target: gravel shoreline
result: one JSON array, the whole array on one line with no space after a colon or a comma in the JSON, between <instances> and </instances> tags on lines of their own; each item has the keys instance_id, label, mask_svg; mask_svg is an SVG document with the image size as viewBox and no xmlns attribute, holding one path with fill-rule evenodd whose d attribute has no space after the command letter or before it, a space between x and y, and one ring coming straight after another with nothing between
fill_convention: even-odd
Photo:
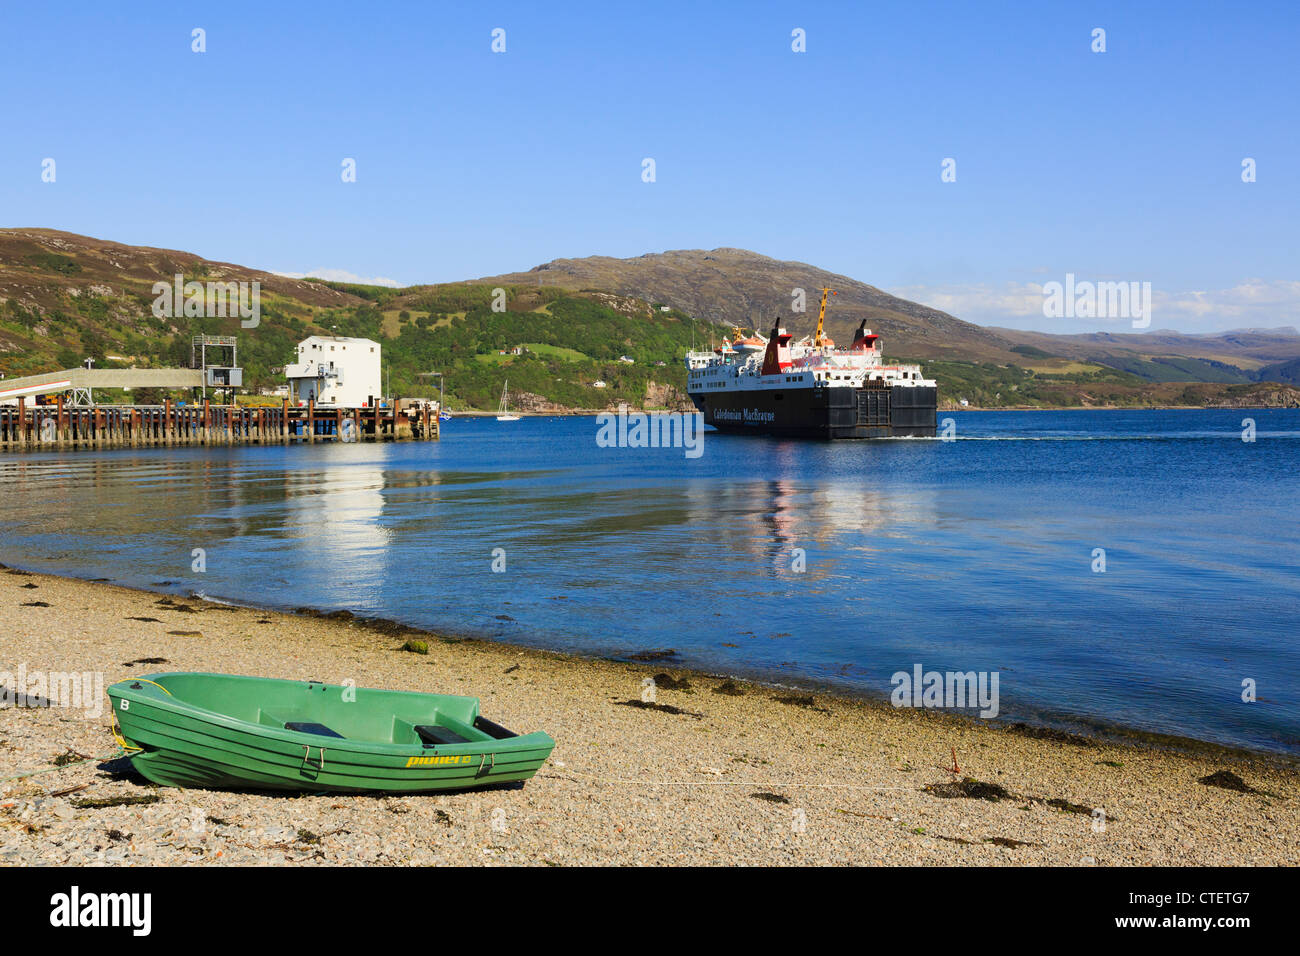
<instances>
[{"instance_id":1,"label":"gravel shoreline","mask_svg":"<svg viewBox=\"0 0 1300 956\"><path fill-rule=\"evenodd\" d=\"M277 795L152 787L120 760L90 760L11 779L64 761L115 753L107 700L97 717L60 706L0 709L0 865L353 864L1054 865L1293 865L1300 861L1300 776L1293 761L1213 748L1191 753L984 724L818 693L814 695L682 671L665 663L643 665L592 660L483 641L441 638L390 625L247 609L20 571L0 570L0 672L101 672L104 684L157 671L204 670L479 696L485 716L521 732L544 729L558 741L555 753L534 779L518 789L397 797ZM666 673L656 688L656 707L642 706L642 681ZM427 655L400 650L410 636L428 642Z\"/></svg>"}]
</instances>

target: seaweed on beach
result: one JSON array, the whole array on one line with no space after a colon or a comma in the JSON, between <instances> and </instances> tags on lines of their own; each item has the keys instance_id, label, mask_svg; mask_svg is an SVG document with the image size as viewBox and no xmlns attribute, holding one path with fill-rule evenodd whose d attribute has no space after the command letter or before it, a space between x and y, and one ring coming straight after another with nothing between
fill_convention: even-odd
<instances>
[{"instance_id":1,"label":"seaweed on beach","mask_svg":"<svg viewBox=\"0 0 1300 956\"><path fill-rule=\"evenodd\" d=\"M1007 730L1018 735L1040 740L1063 743L1081 747L1097 747L1097 741L1081 735L1046 727L1033 726L1023 723L1016 723L1008 726Z\"/></svg>"},{"instance_id":2,"label":"seaweed on beach","mask_svg":"<svg viewBox=\"0 0 1300 956\"><path fill-rule=\"evenodd\" d=\"M1221 770L1198 779L1198 782L1202 784L1241 793L1260 793L1260 791L1246 783L1240 776L1229 770Z\"/></svg>"},{"instance_id":3,"label":"seaweed on beach","mask_svg":"<svg viewBox=\"0 0 1300 956\"><path fill-rule=\"evenodd\" d=\"M315 608L304 606L293 608L291 613L298 616L349 622L357 620L357 616L353 612L343 609L327 612Z\"/></svg>"},{"instance_id":4,"label":"seaweed on beach","mask_svg":"<svg viewBox=\"0 0 1300 956\"><path fill-rule=\"evenodd\" d=\"M687 690L691 689L691 683L685 678L678 679L665 672L656 674L653 679L657 687L669 690Z\"/></svg>"},{"instance_id":5,"label":"seaweed on beach","mask_svg":"<svg viewBox=\"0 0 1300 956\"><path fill-rule=\"evenodd\" d=\"M146 805L161 802L161 797L157 794L147 794L145 795L127 795L115 797L76 799L69 802L75 809L100 809L124 806Z\"/></svg>"},{"instance_id":6,"label":"seaweed on beach","mask_svg":"<svg viewBox=\"0 0 1300 956\"><path fill-rule=\"evenodd\" d=\"M924 787L924 791L938 797L947 799L956 798L979 799L995 802L1005 799L1014 799L1014 795L998 784L975 780L974 778L967 777L960 781L931 784Z\"/></svg>"},{"instance_id":7,"label":"seaweed on beach","mask_svg":"<svg viewBox=\"0 0 1300 956\"><path fill-rule=\"evenodd\" d=\"M68 748L65 752L54 758L52 762L53 766L61 767L91 759L86 755L82 754L70 748Z\"/></svg>"},{"instance_id":8,"label":"seaweed on beach","mask_svg":"<svg viewBox=\"0 0 1300 956\"><path fill-rule=\"evenodd\" d=\"M396 636L410 629L397 622L388 618L374 617L358 618L356 623L369 630L389 636Z\"/></svg>"},{"instance_id":9,"label":"seaweed on beach","mask_svg":"<svg viewBox=\"0 0 1300 956\"><path fill-rule=\"evenodd\" d=\"M670 661L677 656L677 652L671 648L665 648L662 650L640 650L633 654L628 654L629 661L639 661L643 663L653 663L656 661Z\"/></svg>"},{"instance_id":10,"label":"seaweed on beach","mask_svg":"<svg viewBox=\"0 0 1300 956\"><path fill-rule=\"evenodd\" d=\"M165 633L172 636L202 636L202 632L193 630L172 630Z\"/></svg>"},{"instance_id":11,"label":"seaweed on beach","mask_svg":"<svg viewBox=\"0 0 1300 956\"><path fill-rule=\"evenodd\" d=\"M965 845L977 845L981 843L1010 848L1041 846L1041 844L1017 840L1012 838L999 836L985 838L981 841L976 841L960 837L956 837L939 834L930 835L945 841ZM921 829L912 832L919 832L923 834L925 830Z\"/></svg>"},{"instance_id":12,"label":"seaweed on beach","mask_svg":"<svg viewBox=\"0 0 1300 956\"><path fill-rule=\"evenodd\" d=\"M1013 848L1041 845L1034 843L1021 841L1006 837L997 836L985 838L984 842L1002 847Z\"/></svg>"},{"instance_id":13,"label":"seaweed on beach","mask_svg":"<svg viewBox=\"0 0 1300 956\"><path fill-rule=\"evenodd\" d=\"M769 802L783 804L790 804L789 798L783 795L771 792L763 791L753 793L749 795L753 798L763 800Z\"/></svg>"},{"instance_id":14,"label":"seaweed on beach","mask_svg":"<svg viewBox=\"0 0 1300 956\"><path fill-rule=\"evenodd\" d=\"M1043 801L1046 805L1054 809L1064 812L1088 816L1092 816L1094 812L1095 808L1080 804L1073 803L1067 800L1060 798L1054 798ZM1118 822L1116 819L1108 817L1108 822Z\"/></svg>"},{"instance_id":15,"label":"seaweed on beach","mask_svg":"<svg viewBox=\"0 0 1300 956\"><path fill-rule=\"evenodd\" d=\"M153 603L158 607L172 611L184 613L199 613L199 609L189 605L177 602L167 596Z\"/></svg>"},{"instance_id":16,"label":"seaweed on beach","mask_svg":"<svg viewBox=\"0 0 1300 956\"><path fill-rule=\"evenodd\" d=\"M737 684L729 679L723 682L713 689L713 693L731 696L739 696L744 695L745 691Z\"/></svg>"},{"instance_id":17,"label":"seaweed on beach","mask_svg":"<svg viewBox=\"0 0 1300 956\"><path fill-rule=\"evenodd\" d=\"M152 665L168 663L168 659L159 657L148 657L132 660L134 661L126 662L121 666L127 667L131 667L138 664L147 664Z\"/></svg>"},{"instance_id":18,"label":"seaweed on beach","mask_svg":"<svg viewBox=\"0 0 1300 956\"><path fill-rule=\"evenodd\" d=\"M31 583L27 583L20 586L23 589L39 589L39 586Z\"/></svg>"},{"instance_id":19,"label":"seaweed on beach","mask_svg":"<svg viewBox=\"0 0 1300 956\"><path fill-rule=\"evenodd\" d=\"M153 617L145 616L129 616L124 619L150 623L163 623L161 620Z\"/></svg>"},{"instance_id":20,"label":"seaweed on beach","mask_svg":"<svg viewBox=\"0 0 1300 956\"><path fill-rule=\"evenodd\" d=\"M20 606L27 607L52 607L49 603L42 601L34 601L30 602L24 602L20 604Z\"/></svg>"},{"instance_id":21,"label":"seaweed on beach","mask_svg":"<svg viewBox=\"0 0 1300 956\"><path fill-rule=\"evenodd\" d=\"M703 713L689 711L670 705L636 699L630 699L623 701L615 701L616 705L632 707L645 710L652 710L668 714L688 716L697 719L705 717Z\"/></svg>"},{"instance_id":22,"label":"seaweed on beach","mask_svg":"<svg viewBox=\"0 0 1300 956\"><path fill-rule=\"evenodd\" d=\"M639 662L655 662L672 659L677 657L677 652L673 649L661 649L657 650L644 650L627 655L627 660Z\"/></svg>"},{"instance_id":23,"label":"seaweed on beach","mask_svg":"<svg viewBox=\"0 0 1300 956\"><path fill-rule=\"evenodd\" d=\"M776 696L770 699L778 702L792 706L796 706L824 714L830 714L830 710L824 707L821 707L816 704L815 697L811 695L786 695L782 696Z\"/></svg>"}]
</instances>

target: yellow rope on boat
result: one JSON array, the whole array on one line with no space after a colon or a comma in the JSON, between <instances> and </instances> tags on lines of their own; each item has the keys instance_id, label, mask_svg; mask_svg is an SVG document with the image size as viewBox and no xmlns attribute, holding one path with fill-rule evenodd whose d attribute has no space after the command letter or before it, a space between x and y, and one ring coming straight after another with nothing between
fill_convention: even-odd
<instances>
[{"instance_id":1,"label":"yellow rope on boat","mask_svg":"<svg viewBox=\"0 0 1300 956\"><path fill-rule=\"evenodd\" d=\"M116 714L114 714L114 719L110 729L115 740L124 752L128 753L135 753L142 752L143 748L137 747L129 744L119 730ZM159 688L170 696L174 696L171 691L164 686L154 681L143 678L136 678L133 683L147 683Z\"/></svg>"},{"instance_id":2,"label":"yellow rope on boat","mask_svg":"<svg viewBox=\"0 0 1300 956\"><path fill-rule=\"evenodd\" d=\"M141 752L143 748L137 747L128 743L124 737L119 731L117 722L115 718L111 727L111 733L120 748L126 753Z\"/></svg>"}]
</instances>

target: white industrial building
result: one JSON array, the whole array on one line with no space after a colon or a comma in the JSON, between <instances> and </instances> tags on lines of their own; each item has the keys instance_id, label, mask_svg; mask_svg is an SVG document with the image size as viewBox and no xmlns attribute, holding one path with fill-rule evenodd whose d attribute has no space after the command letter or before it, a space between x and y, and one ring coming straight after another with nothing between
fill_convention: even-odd
<instances>
[{"instance_id":1,"label":"white industrial building","mask_svg":"<svg viewBox=\"0 0 1300 956\"><path fill-rule=\"evenodd\" d=\"M342 408L368 407L370 403L378 403L382 395L381 382L381 346L370 339L327 336L312 336L299 343L296 362L285 367L290 402L301 406L312 400L318 405Z\"/></svg>"}]
</instances>

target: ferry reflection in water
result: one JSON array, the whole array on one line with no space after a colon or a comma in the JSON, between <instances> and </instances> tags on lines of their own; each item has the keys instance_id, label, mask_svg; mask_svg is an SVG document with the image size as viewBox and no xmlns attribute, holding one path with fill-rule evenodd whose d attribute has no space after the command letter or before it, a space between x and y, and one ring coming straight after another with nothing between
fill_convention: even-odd
<instances>
[{"instance_id":1,"label":"ferry reflection in water","mask_svg":"<svg viewBox=\"0 0 1300 956\"><path fill-rule=\"evenodd\" d=\"M937 493L927 488L885 489L866 479L810 480L806 473L806 445L790 441L772 442L765 451L765 470L784 476L769 479L719 484L715 482L690 483L686 488L693 505L687 519L690 526L711 529L725 549L758 558L777 576L802 575L810 585L842 571L858 579L870 569L861 561L891 547L890 540L911 534L908 528L931 525L936 519ZM810 593L820 593L822 588L813 586ZM727 437L733 443L747 439Z\"/></svg>"}]
</instances>

